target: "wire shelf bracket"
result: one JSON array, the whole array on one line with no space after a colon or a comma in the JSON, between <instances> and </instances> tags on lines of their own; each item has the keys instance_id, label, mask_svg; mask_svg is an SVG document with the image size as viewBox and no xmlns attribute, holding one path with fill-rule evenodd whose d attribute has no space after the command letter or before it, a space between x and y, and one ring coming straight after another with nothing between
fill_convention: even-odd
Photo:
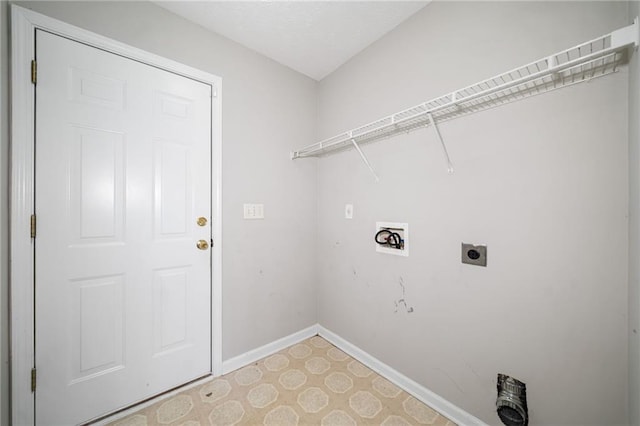
<instances>
[{"instance_id":1,"label":"wire shelf bracket","mask_svg":"<svg viewBox=\"0 0 640 426\"><path fill-rule=\"evenodd\" d=\"M376 182L378 182L379 178L375 171L369 162L367 158L360 148L357 142L352 137L351 141L354 147L359 155L374 177Z\"/></svg>"},{"instance_id":2,"label":"wire shelf bracket","mask_svg":"<svg viewBox=\"0 0 640 426\"><path fill-rule=\"evenodd\" d=\"M431 113L427 113L430 122L433 127L437 137L441 144L443 149L444 154L447 164L447 169L448 173L453 173L454 169L449 156L445 143L442 137L437 124L434 119Z\"/></svg>"},{"instance_id":3,"label":"wire shelf bracket","mask_svg":"<svg viewBox=\"0 0 640 426\"><path fill-rule=\"evenodd\" d=\"M297 150L290 153L291 160L309 157L320 157L330 153L354 148L378 182L379 178L359 146L363 144L432 125L443 149L448 171L453 173L453 168L443 139L438 128L438 123L502 105L529 97L592 80L616 72L640 46L640 24L637 16L633 24L570 48L431 100Z\"/></svg>"}]
</instances>

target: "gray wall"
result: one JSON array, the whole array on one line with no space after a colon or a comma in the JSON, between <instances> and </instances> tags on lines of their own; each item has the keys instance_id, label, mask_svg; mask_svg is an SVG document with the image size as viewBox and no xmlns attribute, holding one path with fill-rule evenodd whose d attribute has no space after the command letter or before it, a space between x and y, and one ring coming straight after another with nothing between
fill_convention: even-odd
<instances>
[{"instance_id":1,"label":"gray wall","mask_svg":"<svg viewBox=\"0 0 640 426\"><path fill-rule=\"evenodd\" d=\"M509 373L528 383L532 424L610 424L627 422L627 359L630 367L630 420L639 425L638 386L638 310L640 266L636 260L640 245L640 143L637 117L640 100L637 55L618 75L441 124L457 172L447 176L439 145L429 128L365 147L382 180L376 185L353 151L320 160L317 193L315 160L288 161L287 151L315 140L317 111L320 137L334 134L628 24L627 3L433 3L319 84L320 106L316 112L317 83L148 3L29 2L26 7L223 77L224 302L224 360L318 322L422 384L489 423L498 423L493 411L496 372ZM7 388L8 86L8 3L0 1L0 381L0 424L8 424ZM375 254L371 233L376 220L408 221L411 227L411 257L403 258ZM489 247L489 265L485 270L459 264L459 242L487 243ZM246 222L241 219L243 202L265 202L266 220ZM402 297L401 278L412 313L396 309L394 302ZM343 220L344 203L355 204L354 220ZM625 216L630 201L630 239ZM627 161L627 127L631 142ZM630 16L639 13L635 1ZM316 312L316 275L319 305Z\"/></svg>"},{"instance_id":2,"label":"gray wall","mask_svg":"<svg viewBox=\"0 0 640 426\"><path fill-rule=\"evenodd\" d=\"M612 76L451 121L440 125L457 172L448 176L442 152L431 128L363 147L381 178L377 184L353 150L319 160L319 323L428 388L488 423L500 423L495 413L496 374L502 371L527 383L532 425L619 424L627 423L628 296L628 68ZM434 2L322 81L319 90L319 137L328 137L606 33L628 24L628 3ZM406 258L376 253L373 240L375 221L409 222L411 254ZM460 264L460 242L488 244L488 266L484 268ZM344 220L344 203L354 203L354 220ZM404 296L413 313L395 305Z\"/></svg>"},{"instance_id":3,"label":"gray wall","mask_svg":"<svg viewBox=\"0 0 640 426\"><path fill-rule=\"evenodd\" d=\"M640 425L640 285L640 119L640 64L637 53L631 57L629 68L629 178L630 182L629 193L629 295L628 299L629 309L629 416L630 424L636 426ZM640 3L633 0L630 4L629 17L632 18L640 15Z\"/></svg>"},{"instance_id":4,"label":"gray wall","mask_svg":"<svg viewBox=\"0 0 640 426\"><path fill-rule=\"evenodd\" d=\"M317 82L237 44L193 24L151 3L125 2L28 2L21 5L50 16L220 76L223 80L223 299L223 359L227 359L317 323L316 270L316 165L315 161L293 162L288 157L290 148L310 143L315 139ZM0 294L2 318L2 353L4 362L7 351L6 251L7 165L6 110L3 91L0 193L2 197L0 214L2 242L2 290ZM261 221L246 221L242 219L244 202L264 203L266 219ZM1 56L3 85L6 81L7 53L4 49ZM2 20L2 47L8 37L6 21ZM2 1L3 18L7 5ZM1 383L6 383L4 369Z\"/></svg>"}]
</instances>

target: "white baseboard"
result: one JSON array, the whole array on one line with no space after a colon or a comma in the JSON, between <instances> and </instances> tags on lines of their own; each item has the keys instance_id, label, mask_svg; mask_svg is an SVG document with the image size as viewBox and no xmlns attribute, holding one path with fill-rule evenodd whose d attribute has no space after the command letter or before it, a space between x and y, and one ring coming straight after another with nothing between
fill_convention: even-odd
<instances>
[{"instance_id":1,"label":"white baseboard","mask_svg":"<svg viewBox=\"0 0 640 426\"><path fill-rule=\"evenodd\" d=\"M387 379L405 391L459 425L469 425L488 426L484 422L397 371L381 361L334 333L318 324L317 324L225 361L222 364L223 375L255 362L281 350L314 336L319 335L352 357Z\"/></svg>"},{"instance_id":2,"label":"white baseboard","mask_svg":"<svg viewBox=\"0 0 640 426\"><path fill-rule=\"evenodd\" d=\"M407 377L331 331L319 325L317 325L317 331L319 335L340 349L385 378L454 422L460 425L476 425L487 426L484 422Z\"/></svg>"},{"instance_id":3,"label":"white baseboard","mask_svg":"<svg viewBox=\"0 0 640 426\"><path fill-rule=\"evenodd\" d=\"M222 374L226 374L248 365L279 351L318 334L318 324L314 325L285 337L227 360L222 362Z\"/></svg>"},{"instance_id":4,"label":"white baseboard","mask_svg":"<svg viewBox=\"0 0 640 426\"><path fill-rule=\"evenodd\" d=\"M316 324L307 328L230 359L222 363L223 375L248 365L311 337L319 335L349 355L424 403L459 425L487 426L487 424L421 385L407 377L331 331L317 324ZM107 419L103 419L98 425L102 425L123 417L165 398L169 397L190 387L196 386L212 379L209 377L195 382L184 388L177 389L158 398L148 401L142 405L138 405Z\"/></svg>"}]
</instances>

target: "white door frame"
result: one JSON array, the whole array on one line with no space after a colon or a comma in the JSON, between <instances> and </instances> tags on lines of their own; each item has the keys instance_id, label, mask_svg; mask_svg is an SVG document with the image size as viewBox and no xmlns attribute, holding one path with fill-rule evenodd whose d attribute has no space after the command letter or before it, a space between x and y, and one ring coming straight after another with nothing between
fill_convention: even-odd
<instances>
[{"instance_id":1,"label":"white door frame","mask_svg":"<svg viewBox=\"0 0 640 426\"><path fill-rule=\"evenodd\" d=\"M18 6L11 5L11 125L10 288L11 402L12 424L21 425L34 425L35 398L31 390L31 371L34 366L34 258L33 241L30 235L30 217L34 211L34 136L35 88L31 81L31 62L35 55L35 30L40 29L211 85L213 94L211 111L212 162L211 181L212 195L212 236L214 243L212 250L212 334L211 338L212 373L215 377L222 373L222 330L221 211L221 192L222 140L221 117L222 78L127 45Z\"/></svg>"}]
</instances>

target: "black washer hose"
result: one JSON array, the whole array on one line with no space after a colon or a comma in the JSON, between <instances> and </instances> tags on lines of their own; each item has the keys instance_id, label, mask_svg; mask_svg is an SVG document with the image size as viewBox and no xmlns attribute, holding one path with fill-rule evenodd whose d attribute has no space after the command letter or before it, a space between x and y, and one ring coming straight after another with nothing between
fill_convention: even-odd
<instances>
[{"instance_id":1,"label":"black washer hose","mask_svg":"<svg viewBox=\"0 0 640 426\"><path fill-rule=\"evenodd\" d=\"M382 245L389 245L398 249L402 249L402 240L399 234L391 231L387 229L382 229L377 232L374 238L377 244ZM384 233L388 233L390 235L383 241L379 241L378 237Z\"/></svg>"}]
</instances>

